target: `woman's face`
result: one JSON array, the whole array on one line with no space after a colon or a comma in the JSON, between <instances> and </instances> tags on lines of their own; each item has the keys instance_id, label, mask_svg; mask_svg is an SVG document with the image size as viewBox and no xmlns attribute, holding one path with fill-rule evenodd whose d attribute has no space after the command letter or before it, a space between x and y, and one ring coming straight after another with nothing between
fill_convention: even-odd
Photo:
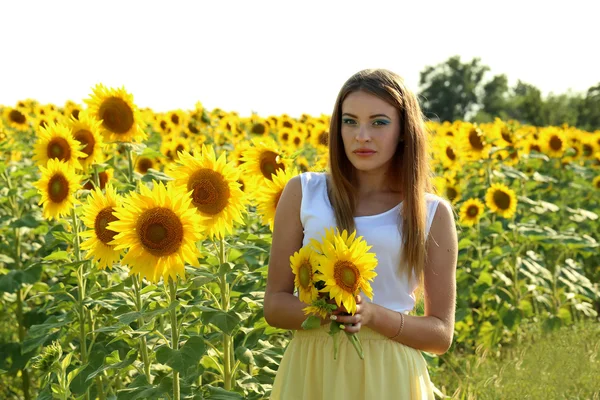
<instances>
[{"instance_id":1,"label":"woman's face","mask_svg":"<svg viewBox=\"0 0 600 400\"><path fill-rule=\"evenodd\" d=\"M341 132L346 155L355 168L360 171L369 172L382 171L387 172L399 143L400 137L400 119L396 108L383 100L369 93L362 91L356 91L348 95L342 103Z\"/></svg>"}]
</instances>

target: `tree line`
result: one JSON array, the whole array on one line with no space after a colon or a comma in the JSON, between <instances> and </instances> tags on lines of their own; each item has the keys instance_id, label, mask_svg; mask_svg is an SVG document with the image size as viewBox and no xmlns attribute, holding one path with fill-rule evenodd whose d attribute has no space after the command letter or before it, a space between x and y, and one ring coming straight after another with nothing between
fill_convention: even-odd
<instances>
[{"instance_id":1,"label":"tree line","mask_svg":"<svg viewBox=\"0 0 600 400\"><path fill-rule=\"evenodd\" d=\"M540 90L533 85L519 80L513 87L509 87L507 76L503 73L486 80L486 75L491 69L482 63L479 57L466 62L461 61L460 56L454 56L436 66L428 66L420 72L419 87L419 96L423 110L427 118L440 121L462 120L481 123L492 122L496 116L504 120L513 119L525 124L540 126L558 126L565 123L583 130L592 131L600 129L600 82L590 88L584 93L578 93L570 90L566 93L558 94L551 93L543 98Z\"/></svg>"}]
</instances>

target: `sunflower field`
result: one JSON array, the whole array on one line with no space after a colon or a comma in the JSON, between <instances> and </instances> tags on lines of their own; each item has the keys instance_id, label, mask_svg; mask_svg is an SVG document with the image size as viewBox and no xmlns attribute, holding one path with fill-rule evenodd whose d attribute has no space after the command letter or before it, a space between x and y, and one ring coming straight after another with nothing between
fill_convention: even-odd
<instances>
[{"instance_id":1,"label":"sunflower field","mask_svg":"<svg viewBox=\"0 0 600 400\"><path fill-rule=\"evenodd\" d=\"M61 107L26 99L0 109L0 399L266 399L291 332L270 327L263 318L262 307L275 209L285 184L303 171L324 171L327 166L329 116L242 116L219 109L207 110L198 102L193 109L160 113L138 108L125 88L107 88L99 83L81 103L69 101ZM425 353L434 384L446 395L467 394L468 364L484 352L497 358L525 339L530 326L541 326L547 333L583 320L597 321L600 308L600 221L600 131L586 132L567 126L535 127L499 120L489 124L427 122L436 192L454 204L459 230L455 340L449 352L440 356ZM423 314L422 300L413 314Z\"/></svg>"}]
</instances>

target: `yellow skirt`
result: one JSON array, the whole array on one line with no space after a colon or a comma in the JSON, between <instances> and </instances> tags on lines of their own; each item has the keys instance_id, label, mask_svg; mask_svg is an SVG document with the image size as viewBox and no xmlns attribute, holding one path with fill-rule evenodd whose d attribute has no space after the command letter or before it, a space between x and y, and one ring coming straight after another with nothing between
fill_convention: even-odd
<instances>
[{"instance_id":1,"label":"yellow skirt","mask_svg":"<svg viewBox=\"0 0 600 400\"><path fill-rule=\"evenodd\" d=\"M434 386L430 379L426 362L420 351L391 340L384 336L364 326L359 333L364 353L364 360L360 359L354 347L342 331L339 335L339 349L337 361L333 359L333 339L328 335L329 325L323 325L321 328L307 331L296 331L285 352L277 373L272 389L271 400L338 400L376 400L397 399L401 400L434 399Z\"/></svg>"}]
</instances>

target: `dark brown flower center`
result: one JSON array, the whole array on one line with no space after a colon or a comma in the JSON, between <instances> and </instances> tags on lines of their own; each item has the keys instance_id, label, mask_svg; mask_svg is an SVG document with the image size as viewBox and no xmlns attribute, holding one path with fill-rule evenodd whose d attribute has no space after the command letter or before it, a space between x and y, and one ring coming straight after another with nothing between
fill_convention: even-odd
<instances>
[{"instance_id":1,"label":"dark brown flower center","mask_svg":"<svg viewBox=\"0 0 600 400\"><path fill-rule=\"evenodd\" d=\"M117 233L111 230L107 229L107 225L111 222L118 221L118 218L113 215L114 208L110 207L106 207L99 212L95 219L94 228L95 234L98 239L105 244L107 244L112 241Z\"/></svg>"},{"instance_id":2,"label":"dark brown flower center","mask_svg":"<svg viewBox=\"0 0 600 400\"><path fill-rule=\"evenodd\" d=\"M184 232L182 223L177 215L171 210L167 208L157 207L144 211L138 220L137 227L138 236L142 244L148 252L156 256L166 256L178 251L183 241Z\"/></svg>"},{"instance_id":3,"label":"dark brown flower center","mask_svg":"<svg viewBox=\"0 0 600 400\"><path fill-rule=\"evenodd\" d=\"M55 158L62 161L66 161L70 160L71 156L71 151L69 143L64 138L60 137L55 137L50 140L47 146L47 155L49 159Z\"/></svg>"},{"instance_id":4,"label":"dark brown flower center","mask_svg":"<svg viewBox=\"0 0 600 400\"><path fill-rule=\"evenodd\" d=\"M153 167L153 161L150 159L146 157L142 157L138 160L137 164L137 168L139 172L143 174L147 173L148 170Z\"/></svg>"},{"instance_id":5,"label":"dark brown flower center","mask_svg":"<svg viewBox=\"0 0 600 400\"><path fill-rule=\"evenodd\" d=\"M9 116L10 121L11 121L18 124L25 124L26 122L26 116L18 110L14 109L10 111Z\"/></svg>"},{"instance_id":6,"label":"dark brown flower center","mask_svg":"<svg viewBox=\"0 0 600 400\"><path fill-rule=\"evenodd\" d=\"M477 216L479 213L479 207L475 205L470 205L467 209L467 215L472 218Z\"/></svg>"},{"instance_id":7,"label":"dark brown flower center","mask_svg":"<svg viewBox=\"0 0 600 400\"><path fill-rule=\"evenodd\" d=\"M259 163L261 172L266 179L272 180L272 175L275 174L278 169L281 169L285 171L285 167L283 163L278 163L278 154L274 152L269 150L264 150L260 155L260 159Z\"/></svg>"},{"instance_id":8,"label":"dark brown flower center","mask_svg":"<svg viewBox=\"0 0 600 400\"><path fill-rule=\"evenodd\" d=\"M560 137L556 136L552 136L549 141L549 145L552 150L555 151L559 151L561 150L563 145L563 141Z\"/></svg>"},{"instance_id":9,"label":"dark brown flower center","mask_svg":"<svg viewBox=\"0 0 600 400\"><path fill-rule=\"evenodd\" d=\"M321 132L318 137L318 142L319 144L324 146L328 146L329 142L329 132L325 131L323 132Z\"/></svg>"},{"instance_id":10,"label":"dark brown flower center","mask_svg":"<svg viewBox=\"0 0 600 400\"><path fill-rule=\"evenodd\" d=\"M484 146L480 133L477 130L473 129L469 132L468 140L472 148L478 151L479 151L483 150Z\"/></svg>"},{"instance_id":11,"label":"dark brown flower center","mask_svg":"<svg viewBox=\"0 0 600 400\"><path fill-rule=\"evenodd\" d=\"M221 174L211 169L200 169L191 175L188 181L187 187L188 191L192 190L192 203L202 212L211 215L219 214L222 210L226 208L229 202L230 194L229 184Z\"/></svg>"},{"instance_id":12,"label":"dark brown flower center","mask_svg":"<svg viewBox=\"0 0 600 400\"><path fill-rule=\"evenodd\" d=\"M511 202L511 197L505 192L501 190L496 190L493 194L493 199L494 203L499 209L503 210L507 210L510 208Z\"/></svg>"},{"instance_id":13,"label":"dark brown flower center","mask_svg":"<svg viewBox=\"0 0 600 400\"><path fill-rule=\"evenodd\" d=\"M456 160L456 156L454 151L453 150L451 146L447 146L446 149L446 155L451 161L455 161Z\"/></svg>"},{"instance_id":14,"label":"dark brown flower center","mask_svg":"<svg viewBox=\"0 0 600 400\"><path fill-rule=\"evenodd\" d=\"M454 187L450 186L449 185L446 189L446 193L447 197L450 201L453 201L458 196L458 192Z\"/></svg>"},{"instance_id":15,"label":"dark brown flower center","mask_svg":"<svg viewBox=\"0 0 600 400\"><path fill-rule=\"evenodd\" d=\"M252 125L251 132L252 134L261 135L265 134L266 130L266 128L265 124L261 123L256 123Z\"/></svg>"},{"instance_id":16,"label":"dark brown flower center","mask_svg":"<svg viewBox=\"0 0 600 400\"><path fill-rule=\"evenodd\" d=\"M360 276L360 272L356 266L352 262L348 261L337 261L334 266L334 277L337 285L347 292L356 293L358 286Z\"/></svg>"},{"instance_id":17,"label":"dark brown flower center","mask_svg":"<svg viewBox=\"0 0 600 400\"><path fill-rule=\"evenodd\" d=\"M125 134L134 126L134 113L130 106L122 99L118 97L109 97L101 105L99 109L99 119L103 120L102 124L105 129L117 134Z\"/></svg>"},{"instance_id":18,"label":"dark brown flower center","mask_svg":"<svg viewBox=\"0 0 600 400\"><path fill-rule=\"evenodd\" d=\"M50 199L53 203L61 203L68 197L69 191L69 183L66 178L62 173L56 173L49 179L48 186L48 195Z\"/></svg>"},{"instance_id":19,"label":"dark brown flower center","mask_svg":"<svg viewBox=\"0 0 600 400\"><path fill-rule=\"evenodd\" d=\"M75 139L81 143L84 147L81 151L87 155L86 157L82 157L83 160L91 156L93 153L96 141L92 133L87 130L83 129L78 131L73 135Z\"/></svg>"}]
</instances>

